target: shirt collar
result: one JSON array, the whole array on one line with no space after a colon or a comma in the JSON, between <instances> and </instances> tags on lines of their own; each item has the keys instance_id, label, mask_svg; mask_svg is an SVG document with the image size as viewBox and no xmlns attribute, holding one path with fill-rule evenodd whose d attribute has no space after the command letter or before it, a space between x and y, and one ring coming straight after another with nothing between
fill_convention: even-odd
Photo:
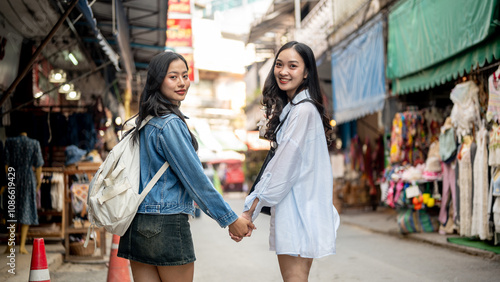
<instances>
[{"instance_id":1,"label":"shirt collar","mask_svg":"<svg viewBox=\"0 0 500 282\"><path fill-rule=\"evenodd\" d=\"M306 99L310 99L310 97L308 89L304 89L293 98L292 103L288 102L286 106L283 109L281 114L280 115L280 121L283 121L284 119L291 109L292 106Z\"/></svg>"}]
</instances>

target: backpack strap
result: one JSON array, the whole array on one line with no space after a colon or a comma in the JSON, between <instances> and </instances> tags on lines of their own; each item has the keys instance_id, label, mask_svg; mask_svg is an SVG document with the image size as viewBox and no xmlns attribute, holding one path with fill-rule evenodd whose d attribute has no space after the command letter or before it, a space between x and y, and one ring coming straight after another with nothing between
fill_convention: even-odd
<instances>
[{"instance_id":1,"label":"backpack strap","mask_svg":"<svg viewBox=\"0 0 500 282\"><path fill-rule=\"evenodd\" d=\"M149 182L145 189L144 189L140 195L141 196L140 201L141 203L143 200L153 187L159 179L167 169L169 167L169 163L166 161Z\"/></svg>"},{"instance_id":2,"label":"backpack strap","mask_svg":"<svg viewBox=\"0 0 500 282\"><path fill-rule=\"evenodd\" d=\"M139 128L139 130L143 128L153 117L154 116L148 115L142 122Z\"/></svg>"}]
</instances>

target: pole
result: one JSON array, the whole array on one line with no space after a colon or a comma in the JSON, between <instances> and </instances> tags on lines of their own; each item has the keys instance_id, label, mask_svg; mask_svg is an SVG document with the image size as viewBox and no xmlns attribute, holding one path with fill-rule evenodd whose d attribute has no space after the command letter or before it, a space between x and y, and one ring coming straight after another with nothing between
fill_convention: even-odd
<instances>
[{"instance_id":1,"label":"pole","mask_svg":"<svg viewBox=\"0 0 500 282\"><path fill-rule=\"evenodd\" d=\"M34 53L26 67L18 75L14 81L4 93L0 100L0 108L4 104L6 100L15 89L20 82L28 72L31 68L37 57L52 38L58 29L60 27L74 7L75 7L79 0L73 0L73 1L68 8L55 25Z\"/></svg>"},{"instance_id":2,"label":"pole","mask_svg":"<svg viewBox=\"0 0 500 282\"><path fill-rule=\"evenodd\" d=\"M300 0L294 0L295 18L296 29L300 29L301 27L301 13Z\"/></svg>"}]
</instances>

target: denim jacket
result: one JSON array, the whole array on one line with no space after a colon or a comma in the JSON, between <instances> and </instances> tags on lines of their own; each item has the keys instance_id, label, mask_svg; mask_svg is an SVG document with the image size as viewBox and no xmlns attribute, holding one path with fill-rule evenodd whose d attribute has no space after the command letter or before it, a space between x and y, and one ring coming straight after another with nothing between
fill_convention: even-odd
<instances>
[{"instance_id":1,"label":"denim jacket","mask_svg":"<svg viewBox=\"0 0 500 282\"><path fill-rule=\"evenodd\" d=\"M191 143L191 136L185 123L175 114L169 114L162 117L154 117L140 130L140 146L141 180L139 191L141 192L166 160L171 164L139 206L138 213L153 214L177 214L181 213L194 215L193 199L206 214L218 222L221 227L225 227L235 221L238 217L213 186L208 178L204 173L202 165Z\"/></svg>"}]
</instances>

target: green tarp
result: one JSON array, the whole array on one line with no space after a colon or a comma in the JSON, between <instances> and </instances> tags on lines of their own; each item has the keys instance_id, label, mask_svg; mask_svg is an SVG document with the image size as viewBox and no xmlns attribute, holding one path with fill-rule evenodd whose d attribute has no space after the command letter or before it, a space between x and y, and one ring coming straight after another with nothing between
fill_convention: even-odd
<instances>
[{"instance_id":1,"label":"green tarp","mask_svg":"<svg viewBox=\"0 0 500 282\"><path fill-rule=\"evenodd\" d=\"M426 89L445 82L471 71L473 67L480 66L495 59L500 59L499 42L499 36L500 0L483 0L479 1L463 0L406 0L399 3L389 14L389 25L387 52L387 65L386 74L388 78L393 80L393 93L404 93Z\"/></svg>"},{"instance_id":2,"label":"green tarp","mask_svg":"<svg viewBox=\"0 0 500 282\"><path fill-rule=\"evenodd\" d=\"M389 15L389 28L387 54L387 77L392 79L406 76L427 68L458 54L462 51L481 42L494 32L496 28L495 22L499 14L498 0L482 0L478 1L464 0L406 0L393 9Z\"/></svg>"},{"instance_id":3,"label":"green tarp","mask_svg":"<svg viewBox=\"0 0 500 282\"><path fill-rule=\"evenodd\" d=\"M426 90L462 76L470 72L476 66L482 67L487 63L500 59L500 35L496 37L492 37L476 46L472 47L436 66L418 72L412 75L401 78L394 79L392 89L394 94L402 94Z\"/></svg>"}]
</instances>

